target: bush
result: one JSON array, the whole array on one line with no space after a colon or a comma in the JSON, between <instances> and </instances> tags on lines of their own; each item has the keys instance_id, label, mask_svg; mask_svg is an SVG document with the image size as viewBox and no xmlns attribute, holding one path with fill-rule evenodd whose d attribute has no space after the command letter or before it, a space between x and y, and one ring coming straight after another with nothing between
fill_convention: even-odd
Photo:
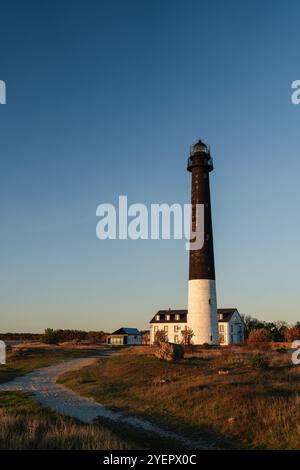
<instances>
[{"instance_id":1,"label":"bush","mask_svg":"<svg viewBox=\"0 0 300 470\"><path fill-rule=\"evenodd\" d=\"M296 325L290 328L286 328L284 332L284 336L286 340L286 341L290 342L300 339L300 329L298 325Z\"/></svg>"},{"instance_id":2,"label":"bush","mask_svg":"<svg viewBox=\"0 0 300 470\"><path fill-rule=\"evenodd\" d=\"M165 360L170 362L180 360L184 358L184 349L182 345L165 342L161 342L158 351L156 351L155 356L159 359Z\"/></svg>"},{"instance_id":3,"label":"bush","mask_svg":"<svg viewBox=\"0 0 300 470\"><path fill-rule=\"evenodd\" d=\"M249 361L252 368L253 367L255 369L265 370L266 369L269 367L269 362L264 356L260 354L255 354L257 355L252 356Z\"/></svg>"},{"instance_id":4,"label":"bush","mask_svg":"<svg viewBox=\"0 0 300 470\"><path fill-rule=\"evenodd\" d=\"M265 328L259 328L261 329L257 329L250 332L247 342L250 344L267 343L268 343L272 341L272 335L270 331Z\"/></svg>"},{"instance_id":5,"label":"bush","mask_svg":"<svg viewBox=\"0 0 300 470\"><path fill-rule=\"evenodd\" d=\"M276 349L276 352L280 354L285 354L289 352L287 349L283 347L284 348L280 348Z\"/></svg>"},{"instance_id":6,"label":"bush","mask_svg":"<svg viewBox=\"0 0 300 470\"><path fill-rule=\"evenodd\" d=\"M47 328L45 331L44 335L42 336L42 340L47 344L58 344L58 343L60 340L60 338L56 330L55 332L53 329Z\"/></svg>"}]
</instances>

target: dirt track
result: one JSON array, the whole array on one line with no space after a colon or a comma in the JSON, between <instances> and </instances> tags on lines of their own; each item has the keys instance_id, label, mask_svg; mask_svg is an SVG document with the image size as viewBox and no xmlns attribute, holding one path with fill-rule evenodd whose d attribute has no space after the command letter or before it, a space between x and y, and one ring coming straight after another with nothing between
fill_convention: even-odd
<instances>
[{"instance_id":1,"label":"dirt track","mask_svg":"<svg viewBox=\"0 0 300 470\"><path fill-rule=\"evenodd\" d=\"M12 391L31 392L33 398L39 401L42 405L50 408L62 414L76 418L83 422L92 423L97 416L106 418L119 423L142 429L147 432L154 433L162 437L176 440L182 445L194 449L203 449L214 448L214 445L205 444L199 440L189 439L174 432L163 429L155 425L144 419L135 417L125 416L102 405L89 398L83 397L62 385L56 383L57 379L61 374L87 366L93 363L97 358L85 358L75 359L55 365L35 370L27 375L17 378L9 382L0 385L0 391Z\"/></svg>"}]
</instances>

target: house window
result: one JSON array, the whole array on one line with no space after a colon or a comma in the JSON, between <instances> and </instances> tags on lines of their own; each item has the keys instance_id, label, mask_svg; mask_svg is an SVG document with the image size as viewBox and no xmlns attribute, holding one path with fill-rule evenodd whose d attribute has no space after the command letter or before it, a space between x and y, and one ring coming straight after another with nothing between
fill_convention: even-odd
<instances>
[{"instance_id":1,"label":"house window","mask_svg":"<svg viewBox=\"0 0 300 470\"><path fill-rule=\"evenodd\" d=\"M209 303L211 306L212 302L211 299L209 299Z\"/></svg>"},{"instance_id":2,"label":"house window","mask_svg":"<svg viewBox=\"0 0 300 470\"><path fill-rule=\"evenodd\" d=\"M166 316L166 320L169 321L170 319L170 315L168 313Z\"/></svg>"},{"instance_id":3,"label":"house window","mask_svg":"<svg viewBox=\"0 0 300 470\"><path fill-rule=\"evenodd\" d=\"M110 344L117 345L125 344L124 343L124 338L122 337L112 337L110 340Z\"/></svg>"},{"instance_id":4,"label":"house window","mask_svg":"<svg viewBox=\"0 0 300 470\"><path fill-rule=\"evenodd\" d=\"M175 325L174 328L174 332L179 332L180 331L180 327L177 325Z\"/></svg>"},{"instance_id":5,"label":"house window","mask_svg":"<svg viewBox=\"0 0 300 470\"><path fill-rule=\"evenodd\" d=\"M224 325L219 325L219 331L222 333L224 333Z\"/></svg>"},{"instance_id":6,"label":"house window","mask_svg":"<svg viewBox=\"0 0 300 470\"><path fill-rule=\"evenodd\" d=\"M176 314L175 316L175 320L178 321L180 321L180 314Z\"/></svg>"},{"instance_id":7,"label":"house window","mask_svg":"<svg viewBox=\"0 0 300 470\"><path fill-rule=\"evenodd\" d=\"M167 332L168 332L168 327L166 324L164 327L164 331Z\"/></svg>"},{"instance_id":8,"label":"house window","mask_svg":"<svg viewBox=\"0 0 300 470\"><path fill-rule=\"evenodd\" d=\"M174 335L174 342L176 343L180 342L179 341L178 335Z\"/></svg>"},{"instance_id":9,"label":"house window","mask_svg":"<svg viewBox=\"0 0 300 470\"><path fill-rule=\"evenodd\" d=\"M157 332L158 330L158 326L156 326L158 325L154 326L154 331Z\"/></svg>"},{"instance_id":10,"label":"house window","mask_svg":"<svg viewBox=\"0 0 300 470\"><path fill-rule=\"evenodd\" d=\"M156 315L156 321L159 321L160 319L160 315Z\"/></svg>"}]
</instances>

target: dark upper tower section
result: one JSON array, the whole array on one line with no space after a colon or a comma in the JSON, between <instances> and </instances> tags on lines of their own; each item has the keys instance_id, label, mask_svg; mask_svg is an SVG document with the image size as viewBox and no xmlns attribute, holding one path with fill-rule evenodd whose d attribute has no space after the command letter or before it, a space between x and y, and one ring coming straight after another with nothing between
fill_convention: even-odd
<instances>
[{"instance_id":1,"label":"dark upper tower section","mask_svg":"<svg viewBox=\"0 0 300 470\"><path fill-rule=\"evenodd\" d=\"M188 159L187 170L191 172L194 167L202 167L206 168L209 172L213 170L213 160L210 154L210 148L203 142L200 139L196 144L192 145L190 149L190 156Z\"/></svg>"},{"instance_id":2,"label":"dark upper tower section","mask_svg":"<svg viewBox=\"0 0 300 470\"><path fill-rule=\"evenodd\" d=\"M200 140L191 147L187 165L187 170L192 173L192 188L191 193L192 215L192 231L196 232L196 204L204 204L204 244L201 250L190 250L189 261L189 279L208 279L215 280L215 274L213 240L212 221L211 210L210 191L209 174L213 169L213 161L210 154L210 148Z\"/></svg>"}]
</instances>

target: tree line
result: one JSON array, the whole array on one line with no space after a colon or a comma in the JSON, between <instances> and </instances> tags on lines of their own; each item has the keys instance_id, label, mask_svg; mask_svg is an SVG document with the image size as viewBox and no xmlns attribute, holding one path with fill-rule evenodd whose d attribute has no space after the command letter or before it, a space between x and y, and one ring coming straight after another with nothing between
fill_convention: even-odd
<instances>
[{"instance_id":1,"label":"tree line","mask_svg":"<svg viewBox=\"0 0 300 470\"><path fill-rule=\"evenodd\" d=\"M48 327L43 334L25 333L0 333L0 340L7 341L21 341L25 340L34 341L42 341L48 344L55 344L70 341L79 341L87 340L93 343L105 343L106 341L107 333L103 331L87 331L67 329L59 329L55 330Z\"/></svg>"},{"instance_id":2,"label":"tree line","mask_svg":"<svg viewBox=\"0 0 300 470\"><path fill-rule=\"evenodd\" d=\"M300 322L298 321L293 325L289 325L286 321L280 320L273 322L265 322L258 319L249 315L241 315L245 325L246 331L246 338L253 335L253 331L263 330L267 333L270 341L279 342L289 342L300 338ZM261 333L256 333L257 336Z\"/></svg>"}]
</instances>

